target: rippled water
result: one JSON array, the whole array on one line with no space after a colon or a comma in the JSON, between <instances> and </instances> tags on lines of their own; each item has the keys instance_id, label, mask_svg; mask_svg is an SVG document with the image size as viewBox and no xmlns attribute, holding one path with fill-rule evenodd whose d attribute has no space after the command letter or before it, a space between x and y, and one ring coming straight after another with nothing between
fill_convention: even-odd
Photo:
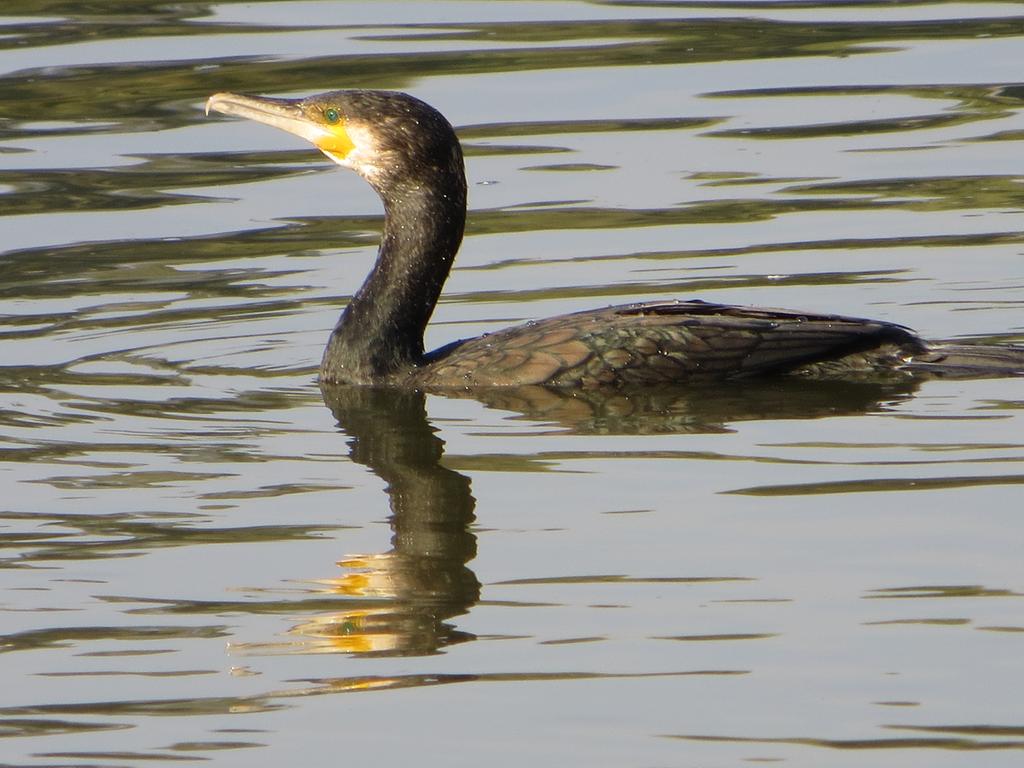
<instances>
[{"instance_id":1,"label":"rippled water","mask_svg":"<svg viewBox=\"0 0 1024 768\"><path fill-rule=\"evenodd\" d=\"M792 383L578 398L525 389L455 398L340 389L321 399L314 368L340 307L361 282L373 257L381 212L370 190L289 136L246 122L202 115L204 97L219 89L295 95L348 86L406 89L440 107L458 128L466 147L471 191L468 237L428 335L431 346L553 312L670 296L832 311L902 322L930 337L1024 342L1023 17L1019 3L605 2L192 2L7 0L0 12L0 477L1 552L0 763L15 766L127 766L155 760L251 765L342 762L439 765L725 766L774 761L803 766L1017 766L1024 743L1020 697L1024 660L1024 386L1018 378L845 385Z\"/></svg>"}]
</instances>

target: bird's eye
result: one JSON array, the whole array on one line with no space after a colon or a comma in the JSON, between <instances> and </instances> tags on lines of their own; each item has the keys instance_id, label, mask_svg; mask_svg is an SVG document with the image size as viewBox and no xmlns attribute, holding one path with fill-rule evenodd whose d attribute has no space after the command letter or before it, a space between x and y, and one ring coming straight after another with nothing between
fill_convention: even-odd
<instances>
[{"instance_id":1,"label":"bird's eye","mask_svg":"<svg viewBox=\"0 0 1024 768\"><path fill-rule=\"evenodd\" d=\"M338 122L340 118L339 112L333 108L329 108L324 111L324 117L326 121L330 124L334 124Z\"/></svg>"}]
</instances>

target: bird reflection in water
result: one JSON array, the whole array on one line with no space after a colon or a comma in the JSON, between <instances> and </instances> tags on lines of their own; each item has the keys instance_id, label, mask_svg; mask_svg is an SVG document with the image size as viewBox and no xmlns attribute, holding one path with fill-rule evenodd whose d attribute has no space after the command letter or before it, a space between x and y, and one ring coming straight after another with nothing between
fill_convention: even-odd
<instances>
[{"instance_id":1,"label":"bird reflection in water","mask_svg":"<svg viewBox=\"0 0 1024 768\"><path fill-rule=\"evenodd\" d=\"M593 389L570 389L535 385L516 387L477 388L443 391L444 396L474 399L491 408L513 412L524 418L553 425L573 434L630 435L659 434L714 434L734 431L733 423L760 420L812 419L843 415L860 415L909 399L920 385L915 379L894 379L885 381L810 381L798 379L781 379L710 383L702 385Z\"/></svg>"},{"instance_id":2,"label":"bird reflection in water","mask_svg":"<svg viewBox=\"0 0 1024 768\"><path fill-rule=\"evenodd\" d=\"M324 399L348 439L350 460L366 467L385 482L391 510L392 548L383 553L350 555L338 562L345 573L313 582L330 607L326 613L314 615L291 628L289 643L248 643L231 646L235 653L343 653L373 655L427 655L476 637L455 627L451 620L470 611L480 598L481 585L468 565L477 553L477 540L471 528L475 520L475 502L468 477L442 465L444 444L427 417L427 394L393 387L323 386ZM666 388L573 390L535 386L436 391L437 396L474 399L513 418L537 422L541 430L591 434L706 434L732 431L737 423L756 420L807 419L863 414L891 407L911 397L917 385L908 379L886 383L776 381L720 385L713 388Z\"/></svg>"},{"instance_id":3,"label":"bird reflection in water","mask_svg":"<svg viewBox=\"0 0 1024 768\"><path fill-rule=\"evenodd\" d=\"M457 630L446 620L466 612L479 600L480 584L467 564L476 555L476 538L470 528L475 516L469 478L441 465L443 442L427 419L423 392L372 387L339 387L324 391L325 401L349 439L350 459L368 468L386 483L391 508L392 548L384 553L349 555L338 563L346 573L316 582L327 592L351 601L351 607L307 620L290 631L303 639L291 650L310 653L339 652L387 655L419 655L432 653L445 646L474 638Z\"/></svg>"}]
</instances>

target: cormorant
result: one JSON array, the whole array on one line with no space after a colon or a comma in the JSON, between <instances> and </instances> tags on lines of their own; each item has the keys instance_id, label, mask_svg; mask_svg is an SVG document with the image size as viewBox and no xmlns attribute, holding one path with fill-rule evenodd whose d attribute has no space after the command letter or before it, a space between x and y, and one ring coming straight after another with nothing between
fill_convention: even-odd
<instances>
[{"instance_id":1,"label":"cormorant","mask_svg":"<svg viewBox=\"0 0 1024 768\"><path fill-rule=\"evenodd\" d=\"M385 214L383 234L375 267L345 309L328 342L320 369L321 381L330 384L378 384L423 388L540 384L567 387L638 385L747 378L771 374L837 378L925 372L956 375L1008 375L1024 373L1024 347L928 343L903 326L881 321L777 309L741 307L694 300L653 301L580 312L527 323L425 352L422 337L463 236L466 213L466 184L462 151L454 129L436 109L408 94L374 90L340 90L295 100L220 93L210 96L205 109L252 119L306 138L333 161L360 174L382 198Z\"/></svg>"}]
</instances>

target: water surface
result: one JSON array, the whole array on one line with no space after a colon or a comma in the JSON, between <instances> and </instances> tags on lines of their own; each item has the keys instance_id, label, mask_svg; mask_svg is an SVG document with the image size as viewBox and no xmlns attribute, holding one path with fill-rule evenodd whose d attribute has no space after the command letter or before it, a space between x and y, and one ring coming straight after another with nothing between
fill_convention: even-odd
<instances>
[{"instance_id":1,"label":"water surface","mask_svg":"<svg viewBox=\"0 0 1024 768\"><path fill-rule=\"evenodd\" d=\"M1024 669L1023 387L1013 379L811 385L797 382L581 397L524 389L457 397L339 390L322 399L314 374L329 329L371 265L382 214L372 191L289 136L246 122L202 115L205 96L223 89L291 96L346 86L405 89L443 109L464 139L471 187L468 236L427 337L432 346L526 319L614 303L679 296L868 316L903 323L932 338L1024 343L1022 178L1024 17L1015 3L565 2L73 2L8 0L0 18L0 458L2 577L0 763L19 766L131 766L155 760L266 766L305 761L486 765L700 766L779 762L801 766L1017 766L1024 741L1019 692Z\"/></svg>"}]
</instances>

